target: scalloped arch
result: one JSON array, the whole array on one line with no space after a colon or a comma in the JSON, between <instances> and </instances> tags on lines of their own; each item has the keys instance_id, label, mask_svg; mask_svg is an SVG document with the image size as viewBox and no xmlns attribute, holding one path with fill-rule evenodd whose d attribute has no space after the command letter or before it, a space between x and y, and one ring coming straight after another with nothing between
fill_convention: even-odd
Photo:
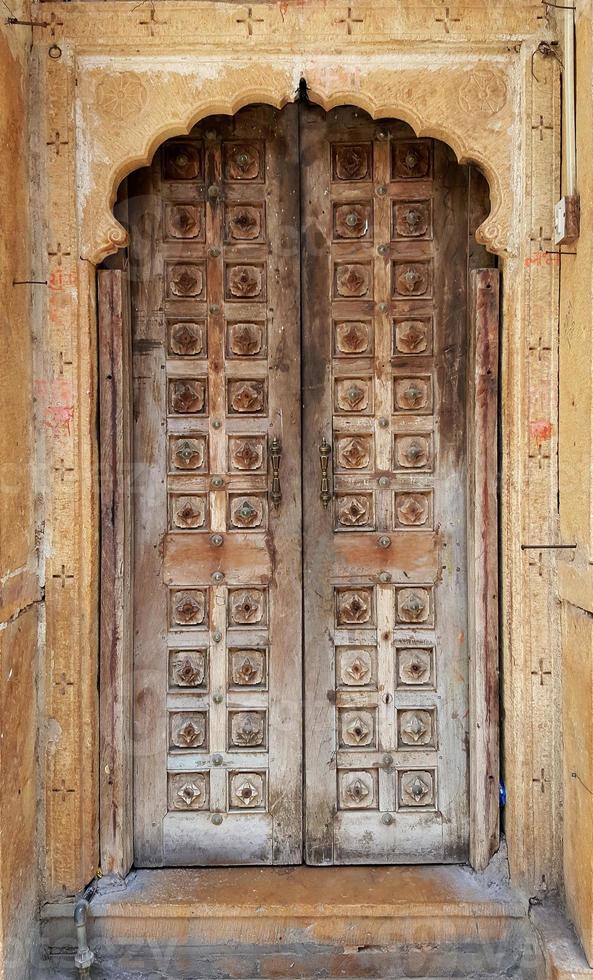
<instances>
[{"instance_id":1,"label":"scalloped arch","mask_svg":"<svg viewBox=\"0 0 593 980\"><path fill-rule=\"evenodd\" d=\"M82 247L86 257L95 264L127 243L127 233L112 213L120 182L134 170L148 164L159 146L170 137L188 134L197 122L212 114L232 115L247 104L262 103L279 109L295 99L301 72L284 67L267 72L258 64L254 75L252 65L238 70L236 64L221 64L216 86L209 76L200 87L198 77L194 88L172 70L152 74L151 89L157 96L147 101L134 124L114 135L111 121L87 101L85 135L88 143L82 156L88 170L87 184L91 189L82 208L82 219L88 233ZM513 130L508 103L487 114L479 106L474 114L462 110L454 94L471 72L471 66L441 69L443 85L436 84L435 72L431 72L428 85L422 70L402 70L372 69L353 78L351 68L329 67L326 60L304 71L311 100L327 111L341 104L356 105L374 118L396 118L408 123L417 135L439 139L451 147L459 163L478 165L490 185L491 212L476 233L478 240L493 252L503 255L513 251L510 239L510 219L512 194L510 167L505 165L505 152L510 150ZM140 71L116 72L95 71L90 81L89 97L97 91L97 77L122 79L144 91L148 84ZM498 83L507 90L507 79ZM178 112L170 114L169 107L175 106ZM499 70L496 78L505 79Z\"/></svg>"}]
</instances>

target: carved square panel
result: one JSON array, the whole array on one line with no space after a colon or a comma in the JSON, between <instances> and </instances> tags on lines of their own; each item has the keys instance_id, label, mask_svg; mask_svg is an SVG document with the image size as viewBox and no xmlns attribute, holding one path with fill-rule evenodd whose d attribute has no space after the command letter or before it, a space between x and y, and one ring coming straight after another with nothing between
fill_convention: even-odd
<instances>
[{"instance_id":1,"label":"carved square panel","mask_svg":"<svg viewBox=\"0 0 593 980\"><path fill-rule=\"evenodd\" d=\"M353 203L333 203L333 240L351 240L368 241L373 239L373 207L371 201Z\"/></svg>"},{"instance_id":2,"label":"carved square panel","mask_svg":"<svg viewBox=\"0 0 593 980\"><path fill-rule=\"evenodd\" d=\"M378 774L376 769L370 770L338 770L338 806L340 810L361 810L378 809L379 802L378 797Z\"/></svg>"},{"instance_id":3,"label":"carved square panel","mask_svg":"<svg viewBox=\"0 0 593 980\"><path fill-rule=\"evenodd\" d=\"M358 181L371 180L373 175L372 152L372 143L340 143L332 144L331 150L332 156L332 177L334 181Z\"/></svg>"},{"instance_id":4,"label":"carved square panel","mask_svg":"<svg viewBox=\"0 0 593 980\"><path fill-rule=\"evenodd\" d=\"M348 357L371 356L373 352L373 323L369 320L342 320L334 322L334 357Z\"/></svg>"},{"instance_id":5,"label":"carved square panel","mask_svg":"<svg viewBox=\"0 0 593 980\"><path fill-rule=\"evenodd\" d=\"M436 809L436 771L432 769L423 769L421 770L398 770L397 775L397 795L398 809Z\"/></svg>"},{"instance_id":6,"label":"carved square panel","mask_svg":"<svg viewBox=\"0 0 593 980\"><path fill-rule=\"evenodd\" d=\"M338 708L338 739L340 748L352 750L376 748L377 744L376 717L376 708Z\"/></svg>"},{"instance_id":7,"label":"carved square panel","mask_svg":"<svg viewBox=\"0 0 593 980\"><path fill-rule=\"evenodd\" d=\"M267 661L268 651L264 648L231 648L229 650L229 688L241 690L265 690L267 686Z\"/></svg>"},{"instance_id":8,"label":"carved square panel","mask_svg":"<svg viewBox=\"0 0 593 980\"><path fill-rule=\"evenodd\" d=\"M168 378L168 405L170 414L202 415L207 414L208 388L206 378L174 378Z\"/></svg>"},{"instance_id":9,"label":"carved square panel","mask_svg":"<svg viewBox=\"0 0 593 980\"><path fill-rule=\"evenodd\" d=\"M203 175L203 149L201 145L192 142L178 141L167 141L162 148L163 180L168 181L179 181L200 180Z\"/></svg>"},{"instance_id":10,"label":"carved square panel","mask_svg":"<svg viewBox=\"0 0 593 980\"><path fill-rule=\"evenodd\" d=\"M397 736L399 749L433 749L437 747L436 708L406 708L397 710Z\"/></svg>"},{"instance_id":11,"label":"carved square panel","mask_svg":"<svg viewBox=\"0 0 593 980\"><path fill-rule=\"evenodd\" d=\"M266 325L264 321L251 320L247 321L230 321L227 326L227 357L232 358L244 357L253 358L264 358L267 354Z\"/></svg>"},{"instance_id":12,"label":"carved square panel","mask_svg":"<svg viewBox=\"0 0 593 980\"><path fill-rule=\"evenodd\" d=\"M432 433L427 432L421 433L398 432L394 436L394 469L409 471L431 471L433 467L433 456Z\"/></svg>"},{"instance_id":13,"label":"carved square panel","mask_svg":"<svg viewBox=\"0 0 593 980\"><path fill-rule=\"evenodd\" d=\"M375 626L374 591L372 587L339 588L335 590L336 602L336 626L351 629Z\"/></svg>"},{"instance_id":14,"label":"carved square panel","mask_svg":"<svg viewBox=\"0 0 593 980\"><path fill-rule=\"evenodd\" d=\"M265 241L266 232L265 215L265 204L257 203L235 203L225 205L224 218L224 241L230 244L239 243L261 243Z\"/></svg>"},{"instance_id":15,"label":"carved square panel","mask_svg":"<svg viewBox=\"0 0 593 980\"><path fill-rule=\"evenodd\" d=\"M268 506L266 494L233 494L228 495L228 530L257 531L267 530Z\"/></svg>"},{"instance_id":16,"label":"carved square panel","mask_svg":"<svg viewBox=\"0 0 593 980\"><path fill-rule=\"evenodd\" d=\"M434 647L407 647L396 647L396 687L401 690L418 689L435 689L435 654Z\"/></svg>"},{"instance_id":17,"label":"carved square panel","mask_svg":"<svg viewBox=\"0 0 593 980\"><path fill-rule=\"evenodd\" d=\"M431 316L425 316L413 317L405 316L395 318L393 322L393 355L431 355L433 350L433 322Z\"/></svg>"},{"instance_id":18,"label":"carved square panel","mask_svg":"<svg viewBox=\"0 0 593 980\"><path fill-rule=\"evenodd\" d=\"M198 751L208 751L208 711L171 711L169 715L169 749L176 749Z\"/></svg>"},{"instance_id":19,"label":"carved square panel","mask_svg":"<svg viewBox=\"0 0 593 980\"><path fill-rule=\"evenodd\" d=\"M432 586L404 586L395 588L395 600L396 626L413 626L417 628L429 628L434 626L434 595Z\"/></svg>"},{"instance_id":20,"label":"carved square panel","mask_svg":"<svg viewBox=\"0 0 593 980\"><path fill-rule=\"evenodd\" d=\"M410 489L394 492L394 528L402 528L408 530L428 530L433 528L433 493L431 489L418 491Z\"/></svg>"},{"instance_id":21,"label":"carved square panel","mask_svg":"<svg viewBox=\"0 0 593 980\"><path fill-rule=\"evenodd\" d=\"M207 357L207 334L205 321L183 320L173 320L168 322L167 330L168 334L168 353L172 356L203 358Z\"/></svg>"},{"instance_id":22,"label":"carved square panel","mask_svg":"<svg viewBox=\"0 0 593 980\"><path fill-rule=\"evenodd\" d=\"M374 440L372 435L356 433L352 434L340 433L335 435L334 467L336 471L348 472L355 471L371 471L374 467Z\"/></svg>"},{"instance_id":23,"label":"carved square panel","mask_svg":"<svg viewBox=\"0 0 593 980\"><path fill-rule=\"evenodd\" d=\"M207 594L205 589L185 589L179 590L171 589L170 594L170 621L172 628L206 626L208 617Z\"/></svg>"},{"instance_id":24,"label":"carved square panel","mask_svg":"<svg viewBox=\"0 0 593 980\"><path fill-rule=\"evenodd\" d=\"M391 143L391 175L393 180L420 179L430 177L432 169L432 149L430 141L416 140L398 140Z\"/></svg>"},{"instance_id":25,"label":"carved square panel","mask_svg":"<svg viewBox=\"0 0 593 980\"><path fill-rule=\"evenodd\" d=\"M228 626L255 627L261 627L267 625L267 596L265 588L247 588L229 589L228 596Z\"/></svg>"},{"instance_id":26,"label":"carved square panel","mask_svg":"<svg viewBox=\"0 0 593 980\"><path fill-rule=\"evenodd\" d=\"M205 242L205 203L193 203L165 202L163 218L163 237L165 241L190 240L196 242Z\"/></svg>"},{"instance_id":27,"label":"carved square panel","mask_svg":"<svg viewBox=\"0 0 593 980\"><path fill-rule=\"evenodd\" d=\"M371 262L336 262L334 266L333 283L333 295L335 299L371 299L373 295L373 271Z\"/></svg>"},{"instance_id":28,"label":"carved square panel","mask_svg":"<svg viewBox=\"0 0 593 980\"><path fill-rule=\"evenodd\" d=\"M228 778L228 803L230 811L256 810L265 811L267 807L266 796L266 772L248 771L230 772Z\"/></svg>"},{"instance_id":29,"label":"carved square panel","mask_svg":"<svg viewBox=\"0 0 593 980\"><path fill-rule=\"evenodd\" d=\"M267 711L262 709L254 710L244 710L228 711L228 745L229 751L242 750L252 751L257 750L265 750L267 746Z\"/></svg>"},{"instance_id":30,"label":"carved square panel","mask_svg":"<svg viewBox=\"0 0 593 980\"><path fill-rule=\"evenodd\" d=\"M227 415L265 415L267 408L267 380L262 378L255 379L232 379L227 381Z\"/></svg>"},{"instance_id":31,"label":"carved square panel","mask_svg":"<svg viewBox=\"0 0 593 980\"><path fill-rule=\"evenodd\" d=\"M403 201L394 201L392 207L392 240L413 239L431 239L433 234L432 225L432 203L430 199Z\"/></svg>"},{"instance_id":32,"label":"carved square panel","mask_svg":"<svg viewBox=\"0 0 593 980\"><path fill-rule=\"evenodd\" d=\"M340 493L334 495L335 530L340 531L372 530L375 526L373 492L367 493Z\"/></svg>"},{"instance_id":33,"label":"carved square panel","mask_svg":"<svg viewBox=\"0 0 593 980\"><path fill-rule=\"evenodd\" d=\"M420 260L416 261L393 261L392 266L392 296L397 299L428 298L432 296L432 260Z\"/></svg>"},{"instance_id":34,"label":"carved square panel","mask_svg":"<svg viewBox=\"0 0 593 980\"><path fill-rule=\"evenodd\" d=\"M206 270L205 263L175 261L166 263L165 270L166 296L170 299L204 300L206 296Z\"/></svg>"},{"instance_id":35,"label":"carved square panel","mask_svg":"<svg viewBox=\"0 0 593 980\"><path fill-rule=\"evenodd\" d=\"M208 440L206 435L198 434L194 435L177 435L169 437L169 457L171 470L192 471L202 473L208 472Z\"/></svg>"},{"instance_id":36,"label":"carved square panel","mask_svg":"<svg viewBox=\"0 0 593 980\"><path fill-rule=\"evenodd\" d=\"M376 648L369 646L337 646L336 651L336 685L338 689L376 689L377 681L377 657Z\"/></svg>"},{"instance_id":37,"label":"carved square panel","mask_svg":"<svg viewBox=\"0 0 593 980\"><path fill-rule=\"evenodd\" d=\"M334 411L338 414L362 414L366 415L373 414L374 395L373 381L372 377L357 377L355 378L339 378L334 381Z\"/></svg>"},{"instance_id":38,"label":"carved square panel","mask_svg":"<svg viewBox=\"0 0 593 980\"><path fill-rule=\"evenodd\" d=\"M266 268L264 263L230 263L225 266L225 297L227 301L238 301L242 302L254 300L260 302L264 302L266 298Z\"/></svg>"},{"instance_id":39,"label":"carved square panel","mask_svg":"<svg viewBox=\"0 0 593 980\"><path fill-rule=\"evenodd\" d=\"M170 689L205 691L208 689L208 649L183 650L170 650L169 655L169 664L168 677Z\"/></svg>"},{"instance_id":40,"label":"carved square panel","mask_svg":"<svg viewBox=\"0 0 593 980\"><path fill-rule=\"evenodd\" d=\"M228 472L251 473L267 473L267 440L265 436L249 436L231 435L228 439Z\"/></svg>"},{"instance_id":41,"label":"carved square panel","mask_svg":"<svg viewBox=\"0 0 593 980\"><path fill-rule=\"evenodd\" d=\"M169 527L174 530L206 530L209 526L209 502L207 494L169 494Z\"/></svg>"},{"instance_id":42,"label":"carved square panel","mask_svg":"<svg viewBox=\"0 0 593 980\"><path fill-rule=\"evenodd\" d=\"M237 181L262 182L265 178L265 163L264 142L255 140L251 141L225 141L222 146L223 164L223 176L226 181Z\"/></svg>"},{"instance_id":43,"label":"carved square panel","mask_svg":"<svg viewBox=\"0 0 593 980\"><path fill-rule=\"evenodd\" d=\"M433 384L431 375L400 376L396 375L393 379L393 410L395 414L416 414L420 415L431 414L433 410Z\"/></svg>"},{"instance_id":44,"label":"carved square panel","mask_svg":"<svg viewBox=\"0 0 593 980\"><path fill-rule=\"evenodd\" d=\"M168 811L185 810L209 810L209 774L205 772L194 772L190 773L168 773Z\"/></svg>"}]
</instances>

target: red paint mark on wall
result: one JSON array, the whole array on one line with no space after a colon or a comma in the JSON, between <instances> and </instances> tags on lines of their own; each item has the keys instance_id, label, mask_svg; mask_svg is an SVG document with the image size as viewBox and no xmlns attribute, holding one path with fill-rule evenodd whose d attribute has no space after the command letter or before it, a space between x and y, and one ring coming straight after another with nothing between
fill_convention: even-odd
<instances>
[{"instance_id":1,"label":"red paint mark on wall","mask_svg":"<svg viewBox=\"0 0 593 980\"><path fill-rule=\"evenodd\" d=\"M525 258L524 263L525 267L527 268L534 265L539 266L560 265L560 254L556 252L537 251L532 255Z\"/></svg>"},{"instance_id":2,"label":"red paint mark on wall","mask_svg":"<svg viewBox=\"0 0 593 980\"><path fill-rule=\"evenodd\" d=\"M553 428L551 421L539 419L530 422L530 434L532 439L539 445L551 439Z\"/></svg>"},{"instance_id":3,"label":"red paint mark on wall","mask_svg":"<svg viewBox=\"0 0 593 980\"><path fill-rule=\"evenodd\" d=\"M45 416L45 425L49 428L56 434L61 430L65 431L70 434L70 424L74 415L74 405L50 405L46 407Z\"/></svg>"}]
</instances>

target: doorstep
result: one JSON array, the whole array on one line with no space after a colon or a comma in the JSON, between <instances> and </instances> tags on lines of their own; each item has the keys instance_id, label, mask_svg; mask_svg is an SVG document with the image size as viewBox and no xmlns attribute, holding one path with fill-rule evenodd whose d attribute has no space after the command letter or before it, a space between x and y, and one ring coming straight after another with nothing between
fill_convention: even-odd
<instances>
[{"instance_id":1,"label":"doorstep","mask_svg":"<svg viewBox=\"0 0 593 980\"><path fill-rule=\"evenodd\" d=\"M164 976L186 977L431 976L497 976L499 970L525 978L541 976L528 918L528 905L492 867L480 875L463 866L406 867L168 869L135 871L118 887L103 883L90 905L88 935L102 968L101 977L146 976L165 955L168 959ZM50 955L63 954L73 936L72 903L45 905L43 920L43 941ZM517 964L517 974L507 972Z\"/></svg>"}]
</instances>

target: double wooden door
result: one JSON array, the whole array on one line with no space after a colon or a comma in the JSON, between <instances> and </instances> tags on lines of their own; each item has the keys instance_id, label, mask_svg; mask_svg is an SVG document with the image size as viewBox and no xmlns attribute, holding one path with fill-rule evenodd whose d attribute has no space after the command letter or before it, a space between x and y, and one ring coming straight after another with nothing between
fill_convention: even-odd
<instances>
[{"instance_id":1,"label":"double wooden door","mask_svg":"<svg viewBox=\"0 0 593 980\"><path fill-rule=\"evenodd\" d=\"M204 121L189 136L168 141L129 185L133 346L134 661L135 859L137 866L455 861L466 857L468 836L468 703L465 410L467 270L472 260L468 230L484 194L469 194L470 175L443 144L416 137L404 123L373 120L348 106L326 114L316 107L290 105L280 112L263 106Z\"/></svg>"}]
</instances>

